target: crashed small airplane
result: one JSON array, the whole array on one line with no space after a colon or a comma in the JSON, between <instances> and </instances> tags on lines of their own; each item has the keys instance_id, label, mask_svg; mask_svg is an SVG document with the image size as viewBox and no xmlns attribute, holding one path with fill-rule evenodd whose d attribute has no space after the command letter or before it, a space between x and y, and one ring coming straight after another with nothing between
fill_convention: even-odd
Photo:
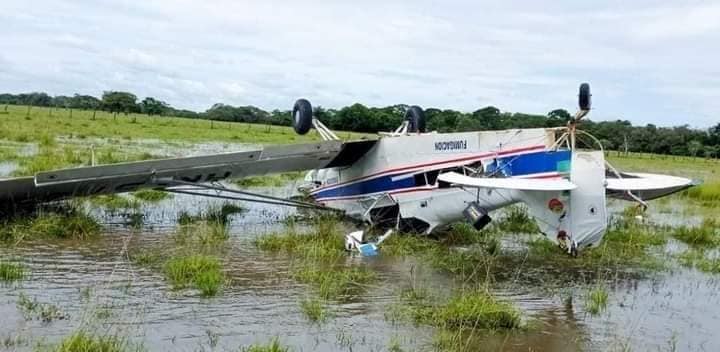
<instances>
[{"instance_id":1,"label":"crashed small airplane","mask_svg":"<svg viewBox=\"0 0 720 352\"><path fill-rule=\"evenodd\" d=\"M0 180L0 204L15 208L74 197L125 192L151 188L177 193L341 212L370 226L427 234L466 218L479 230L491 221L490 212L515 203L524 203L547 239L574 255L584 248L595 246L601 241L607 228L606 197L618 198L646 205L645 201L671 194L695 185L691 179L656 174L619 172L605 161L601 143L589 134L577 128L579 121L590 112L591 98L589 85L583 82L579 90L579 111L566 127L447 133L426 132L424 112L419 106L408 107L405 121L393 132L379 134L377 139L343 142L314 116L311 104L305 99L298 100L293 107L293 127L298 134L305 134L314 127L324 141L307 144L264 147L260 150L96 166L41 172L33 176ZM310 201L274 197L231 188L217 181L224 179L310 169L302 189L311 197ZM366 243L361 231L346 236L346 247L373 254L378 243ZM597 151L580 150L575 142L581 136L594 141L599 146Z\"/></svg>"}]
</instances>

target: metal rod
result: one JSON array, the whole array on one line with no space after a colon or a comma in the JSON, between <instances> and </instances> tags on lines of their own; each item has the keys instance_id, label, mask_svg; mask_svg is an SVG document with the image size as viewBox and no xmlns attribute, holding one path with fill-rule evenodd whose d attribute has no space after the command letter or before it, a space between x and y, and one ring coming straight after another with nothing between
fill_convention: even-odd
<instances>
[{"instance_id":1,"label":"metal rod","mask_svg":"<svg viewBox=\"0 0 720 352\"><path fill-rule=\"evenodd\" d=\"M331 209L335 211L340 211L340 210L307 202L304 202L290 199L260 194L227 188L225 187L217 187L184 181L174 180L166 181L170 184L175 183L180 185L193 187L201 189L213 190L221 192L226 192L250 196L263 199L267 199L282 203L282 205L287 205L294 204L300 207L308 207L318 209ZM201 193L200 195L205 195Z\"/></svg>"},{"instance_id":2,"label":"metal rod","mask_svg":"<svg viewBox=\"0 0 720 352\"><path fill-rule=\"evenodd\" d=\"M167 192L200 196L232 200L252 202L268 204L275 205L288 206L300 208L305 208L338 212L342 212L341 210L322 206L309 204L305 205L288 202L274 201L241 197L226 196L219 194L204 193L200 192L187 191L179 189L166 189Z\"/></svg>"}]
</instances>

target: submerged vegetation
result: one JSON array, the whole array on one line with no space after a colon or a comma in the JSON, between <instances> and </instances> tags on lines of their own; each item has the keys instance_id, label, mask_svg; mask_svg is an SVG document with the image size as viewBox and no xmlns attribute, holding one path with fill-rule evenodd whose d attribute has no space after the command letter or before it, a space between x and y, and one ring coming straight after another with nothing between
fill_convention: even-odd
<instances>
[{"instance_id":1,"label":"submerged vegetation","mask_svg":"<svg viewBox=\"0 0 720 352\"><path fill-rule=\"evenodd\" d=\"M367 285L376 279L375 273L364 266L346 264L344 260L345 254L343 241L338 230L338 219L330 216L317 219L309 233L300 232L294 223L289 224L285 233L276 233L257 238L254 242L257 247L262 250L290 254L295 261L291 272L293 277L300 282L309 284L322 299L338 299L358 294L364 291Z\"/></svg>"},{"instance_id":2,"label":"submerged vegetation","mask_svg":"<svg viewBox=\"0 0 720 352\"><path fill-rule=\"evenodd\" d=\"M695 249L689 249L677 255L681 264L687 267L695 268L703 272L714 274L720 274L720 258L716 255L710 254L703 250Z\"/></svg>"},{"instance_id":3,"label":"submerged vegetation","mask_svg":"<svg viewBox=\"0 0 720 352\"><path fill-rule=\"evenodd\" d=\"M300 301L300 306L301 310L308 319L312 322L321 323L328 319L329 314L325 306L324 302L319 299L315 298L305 298Z\"/></svg>"},{"instance_id":4,"label":"submerged vegetation","mask_svg":"<svg viewBox=\"0 0 720 352\"><path fill-rule=\"evenodd\" d=\"M41 303L36 300L38 299L31 299L21 293L17 301L17 305L28 320L35 318L47 323L56 320L61 320L67 318L67 317L56 305L48 303Z\"/></svg>"},{"instance_id":5,"label":"submerged vegetation","mask_svg":"<svg viewBox=\"0 0 720 352\"><path fill-rule=\"evenodd\" d=\"M148 189L144 189L132 193L132 196L140 200L147 202L157 202L171 198L173 198L171 194L160 190Z\"/></svg>"}]
</instances>

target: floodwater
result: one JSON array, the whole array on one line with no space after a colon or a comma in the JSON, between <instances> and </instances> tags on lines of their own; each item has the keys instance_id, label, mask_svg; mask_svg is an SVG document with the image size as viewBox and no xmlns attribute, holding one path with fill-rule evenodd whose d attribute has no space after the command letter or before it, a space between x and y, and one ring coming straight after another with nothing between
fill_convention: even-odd
<instances>
[{"instance_id":1,"label":"floodwater","mask_svg":"<svg viewBox=\"0 0 720 352\"><path fill-rule=\"evenodd\" d=\"M389 318L387 313L398 300L398 291L420 281L433 291L449 293L456 284L448 275L436 271L412 259L351 257L350 261L364 262L380 277L363 295L349 300L329 302L332 318L322 324L310 323L300 310L299 300L313 295L312 290L292 279L290 274L291 258L260 251L251 243L258 236L283 229L282 220L294 214L294 210L280 207L242 203L247 210L231 217L224 268L230 280L218 297L203 298L191 291L172 291L160 272L131 263L126 253L165 246L175 229L179 212L197 213L219 201L176 194L159 204L143 204L144 224L140 230L131 230L122 216L95 209L92 214L105 226L101 237L91 241L24 241L16 246L0 247L0 258L22 261L28 268L29 276L19 282L0 284L0 340L11 339L17 342L0 344L0 350L32 351L36 343L53 343L81 328L123 336L151 351L236 351L240 346L267 342L276 336L293 351L387 351L392 343L398 343L404 351L431 350L436 329ZM718 277L673 265L671 270L640 278L632 276L609 280L610 295L607 309L596 317L584 310L584 295L588 286L582 283L550 291L534 282L519 281L498 285L495 294L517 305L533 328L513 333L489 333L467 340L479 350L506 351L619 351L623 350L646 351L720 351L720 302ZM650 218L664 224L675 225L699 222L702 217L690 205L663 203L651 209ZM21 295L59 308L62 316L49 322L25 317L17 304ZM245 149L247 145L208 144L192 154ZM293 187L261 189L277 196L289 196ZM188 155L182 144L162 151L165 155ZM625 204L612 202L610 209L619 212ZM670 247L682 249L682 245L671 241ZM0 172L12 167L0 165ZM521 267L507 270L525 270Z\"/></svg>"},{"instance_id":2,"label":"floodwater","mask_svg":"<svg viewBox=\"0 0 720 352\"><path fill-rule=\"evenodd\" d=\"M107 231L97 240L80 242L70 241L24 242L15 247L0 249L1 257L22 260L29 268L30 276L21 282L0 286L0 338L19 337L26 342L6 347L10 350L33 350L33 341L54 342L82 327L92 326L96 330L121 334L151 350L236 350L239 346L268 341L276 336L295 351L385 351L393 340L406 350L432 350L434 328L391 320L385 314L397 299L398 291L414 280L424 282L435 290L448 290L454 284L450 278L409 259L375 258L352 258L348 260L365 261L381 278L363 296L347 301L330 303L333 317L324 324L311 324L302 313L297 302L313 292L289 277L290 258L256 250L251 242L256 236L282 229L279 220L293 214L293 210L263 205L246 205L248 210L231 218L229 248L224 267L231 281L218 297L202 298L192 292L169 290L160 273L129 263L124 247L130 251L162 245L172 233L179 210L194 212L208 207L216 201L177 195L158 204L144 205L145 221L142 230L133 231L122 225L124 218L96 210L94 214L104 222ZM720 349L717 327L720 322L720 301L717 278L691 270L677 268L649 278L616 280L612 283L608 309L599 316L591 316L583 310L583 290L579 288L575 294L552 294L541 288L519 282L497 291L497 295L515 303L522 311L525 318L535 322L531 330L508 334L489 334L475 338L485 350L522 351L596 351L619 350L628 344L634 350L669 350L716 351ZM42 303L50 303L60 308L63 318L48 322L25 318L16 303L21 294ZM289 189L270 189L276 195L284 195Z\"/></svg>"}]
</instances>

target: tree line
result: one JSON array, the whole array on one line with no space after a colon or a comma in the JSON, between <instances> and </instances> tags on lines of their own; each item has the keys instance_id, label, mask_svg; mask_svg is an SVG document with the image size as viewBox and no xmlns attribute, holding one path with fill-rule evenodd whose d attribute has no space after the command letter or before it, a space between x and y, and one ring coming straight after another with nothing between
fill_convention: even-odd
<instances>
[{"instance_id":1,"label":"tree line","mask_svg":"<svg viewBox=\"0 0 720 352\"><path fill-rule=\"evenodd\" d=\"M100 110L116 113L139 113L161 116L174 116L225 121L282 125L289 126L292 121L290 110L276 110L268 111L252 106L233 106L219 103L202 112L177 109L158 99L149 96L141 100L130 92L107 91L99 98L87 95L53 96L39 92L19 94L0 94L0 104L26 105L75 109ZM580 127L599 139L606 149L624 151L715 158L720 157L720 123L708 129L695 129L685 125L670 127L659 127L653 124L642 126L633 126L629 120L597 121L583 120ZM545 115L504 112L493 106L487 106L471 112L465 112L449 109L426 108L425 112L428 130L443 132L553 127L565 126L573 115L561 108L551 111ZM314 115L331 129L370 133L393 130L401 124L409 105L400 104L384 107L370 107L357 103L338 109L327 109L320 106L314 107Z\"/></svg>"}]
</instances>

